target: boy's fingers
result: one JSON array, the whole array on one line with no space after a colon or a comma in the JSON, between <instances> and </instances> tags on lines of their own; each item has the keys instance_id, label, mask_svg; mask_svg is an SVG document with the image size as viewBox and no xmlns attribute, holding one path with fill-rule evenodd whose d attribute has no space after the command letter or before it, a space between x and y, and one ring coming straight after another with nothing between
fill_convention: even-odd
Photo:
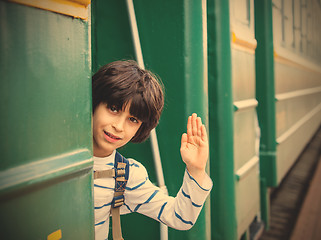
<instances>
[{"instance_id":1,"label":"boy's fingers","mask_svg":"<svg viewBox=\"0 0 321 240\"><path fill-rule=\"evenodd\" d=\"M202 125L201 128L201 137L203 141L207 141L207 134L206 129L204 125Z\"/></svg>"},{"instance_id":2,"label":"boy's fingers","mask_svg":"<svg viewBox=\"0 0 321 240\"><path fill-rule=\"evenodd\" d=\"M201 118L199 116L197 119L197 134L200 138L202 133L201 131L203 130L201 130L202 124Z\"/></svg>"},{"instance_id":3,"label":"boy's fingers","mask_svg":"<svg viewBox=\"0 0 321 240\"><path fill-rule=\"evenodd\" d=\"M181 139L181 144L182 144L186 142L187 142L187 134L185 133L183 133Z\"/></svg>"},{"instance_id":4,"label":"boy's fingers","mask_svg":"<svg viewBox=\"0 0 321 240\"><path fill-rule=\"evenodd\" d=\"M187 135L190 135L188 136L192 135L192 127L191 118L193 117L189 116L188 118L187 127Z\"/></svg>"},{"instance_id":5,"label":"boy's fingers","mask_svg":"<svg viewBox=\"0 0 321 240\"><path fill-rule=\"evenodd\" d=\"M196 122L197 116L194 112L192 115L192 132L193 136L196 136L197 134L197 123Z\"/></svg>"},{"instance_id":6,"label":"boy's fingers","mask_svg":"<svg viewBox=\"0 0 321 240\"><path fill-rule=\"evenodd\" d=\"M187 138L188 138L186 133L184 133L183 135L182 133L181 142L181 150L185 147L187 142Z\"/></svg>"}]
</instances>

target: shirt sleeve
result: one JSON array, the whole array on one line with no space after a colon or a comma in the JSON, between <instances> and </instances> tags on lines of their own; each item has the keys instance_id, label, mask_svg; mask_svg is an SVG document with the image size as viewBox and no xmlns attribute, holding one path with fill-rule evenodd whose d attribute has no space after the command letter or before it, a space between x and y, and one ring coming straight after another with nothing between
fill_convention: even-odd
<instances>
[{"instance_id":1,"label":"shirt sleeve","mask_svg":"<svg viewBox=\"0 0 321 240\"><path fill-rule=\"evenodd\" d=\"M161 222L170 227L180 230L188 230L194 225L197 219L205 201L211 190L213 183L207 174L202 186L185 170L182 186L176 196L175 198L167 195L158 187L151 183L146 170L144 166L133 160L131 160L131 168L129 178L125 192L125 203L121 212L122 214L132 212L138 212Z\"/></svg>"}]
</instances>

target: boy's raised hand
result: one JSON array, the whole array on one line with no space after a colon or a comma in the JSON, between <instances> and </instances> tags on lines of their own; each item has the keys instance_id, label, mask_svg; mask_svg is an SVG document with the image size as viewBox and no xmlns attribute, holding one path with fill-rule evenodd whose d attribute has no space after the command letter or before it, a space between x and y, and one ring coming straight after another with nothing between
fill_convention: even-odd
<instances>
[{"instance_id":1,"label":"boy's raised hand","mask_svg":"<svg viewBox=\"0 0 321 240\"><path fill-rule=\"evenodd\" d=\"M181 146L180 150L182 158L186 165L188 171L193 178L200 184L202 184L205 174L205 168L209 153L209 147L207 135L205 127L202 123L201 118L194 113L192 116L189 116L187 124L187 133L182 134L181 142Z\"/></svg>"}]
</instances>

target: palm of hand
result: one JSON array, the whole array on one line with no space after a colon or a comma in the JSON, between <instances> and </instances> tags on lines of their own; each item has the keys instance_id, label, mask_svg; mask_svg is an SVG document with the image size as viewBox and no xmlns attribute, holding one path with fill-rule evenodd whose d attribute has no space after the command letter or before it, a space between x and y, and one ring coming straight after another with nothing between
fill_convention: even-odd
<instances>
[{"instance_id":1,"label":"palm of hand","mask_svg":"<svg viewBox=\"0 0 321 240\"><path fill-rule=\"evenodd\" d=\"M206 130L204 125L202 123L200 118L195 114L194 114L188 118L187 129L187 134L185 133L182 135L181 146L180 150L182 158L186 165L190 173L194 171L205 171L205 168L208 157L208 152L209 150Z\"/></svg>"}]
</instances>

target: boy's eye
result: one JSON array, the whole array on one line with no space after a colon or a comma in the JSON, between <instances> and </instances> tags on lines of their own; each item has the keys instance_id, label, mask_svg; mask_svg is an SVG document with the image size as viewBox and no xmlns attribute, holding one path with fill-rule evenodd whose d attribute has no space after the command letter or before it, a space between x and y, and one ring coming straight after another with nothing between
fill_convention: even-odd
<instances>
[{"instance_id":1,"label":"boy's eye","mask_svg":"<svg viewBox=\"0 0 321 240\"><path fill-rule=\"evenodd\" d=\"M138 120L136 118L132 117L130 117L129 120L134 123L138 123Z\"/></svg>"},{"instance_id":2,"label":"boy's eye","mask_svg":"<svg viewBox=\"0 0 321 240\"><path fill-rule=\"evenodd\" d=\"M118 110L115 106L112 106L109 108L112 112L117 113L118 111Z\"/></svg>"}]
</instances>

